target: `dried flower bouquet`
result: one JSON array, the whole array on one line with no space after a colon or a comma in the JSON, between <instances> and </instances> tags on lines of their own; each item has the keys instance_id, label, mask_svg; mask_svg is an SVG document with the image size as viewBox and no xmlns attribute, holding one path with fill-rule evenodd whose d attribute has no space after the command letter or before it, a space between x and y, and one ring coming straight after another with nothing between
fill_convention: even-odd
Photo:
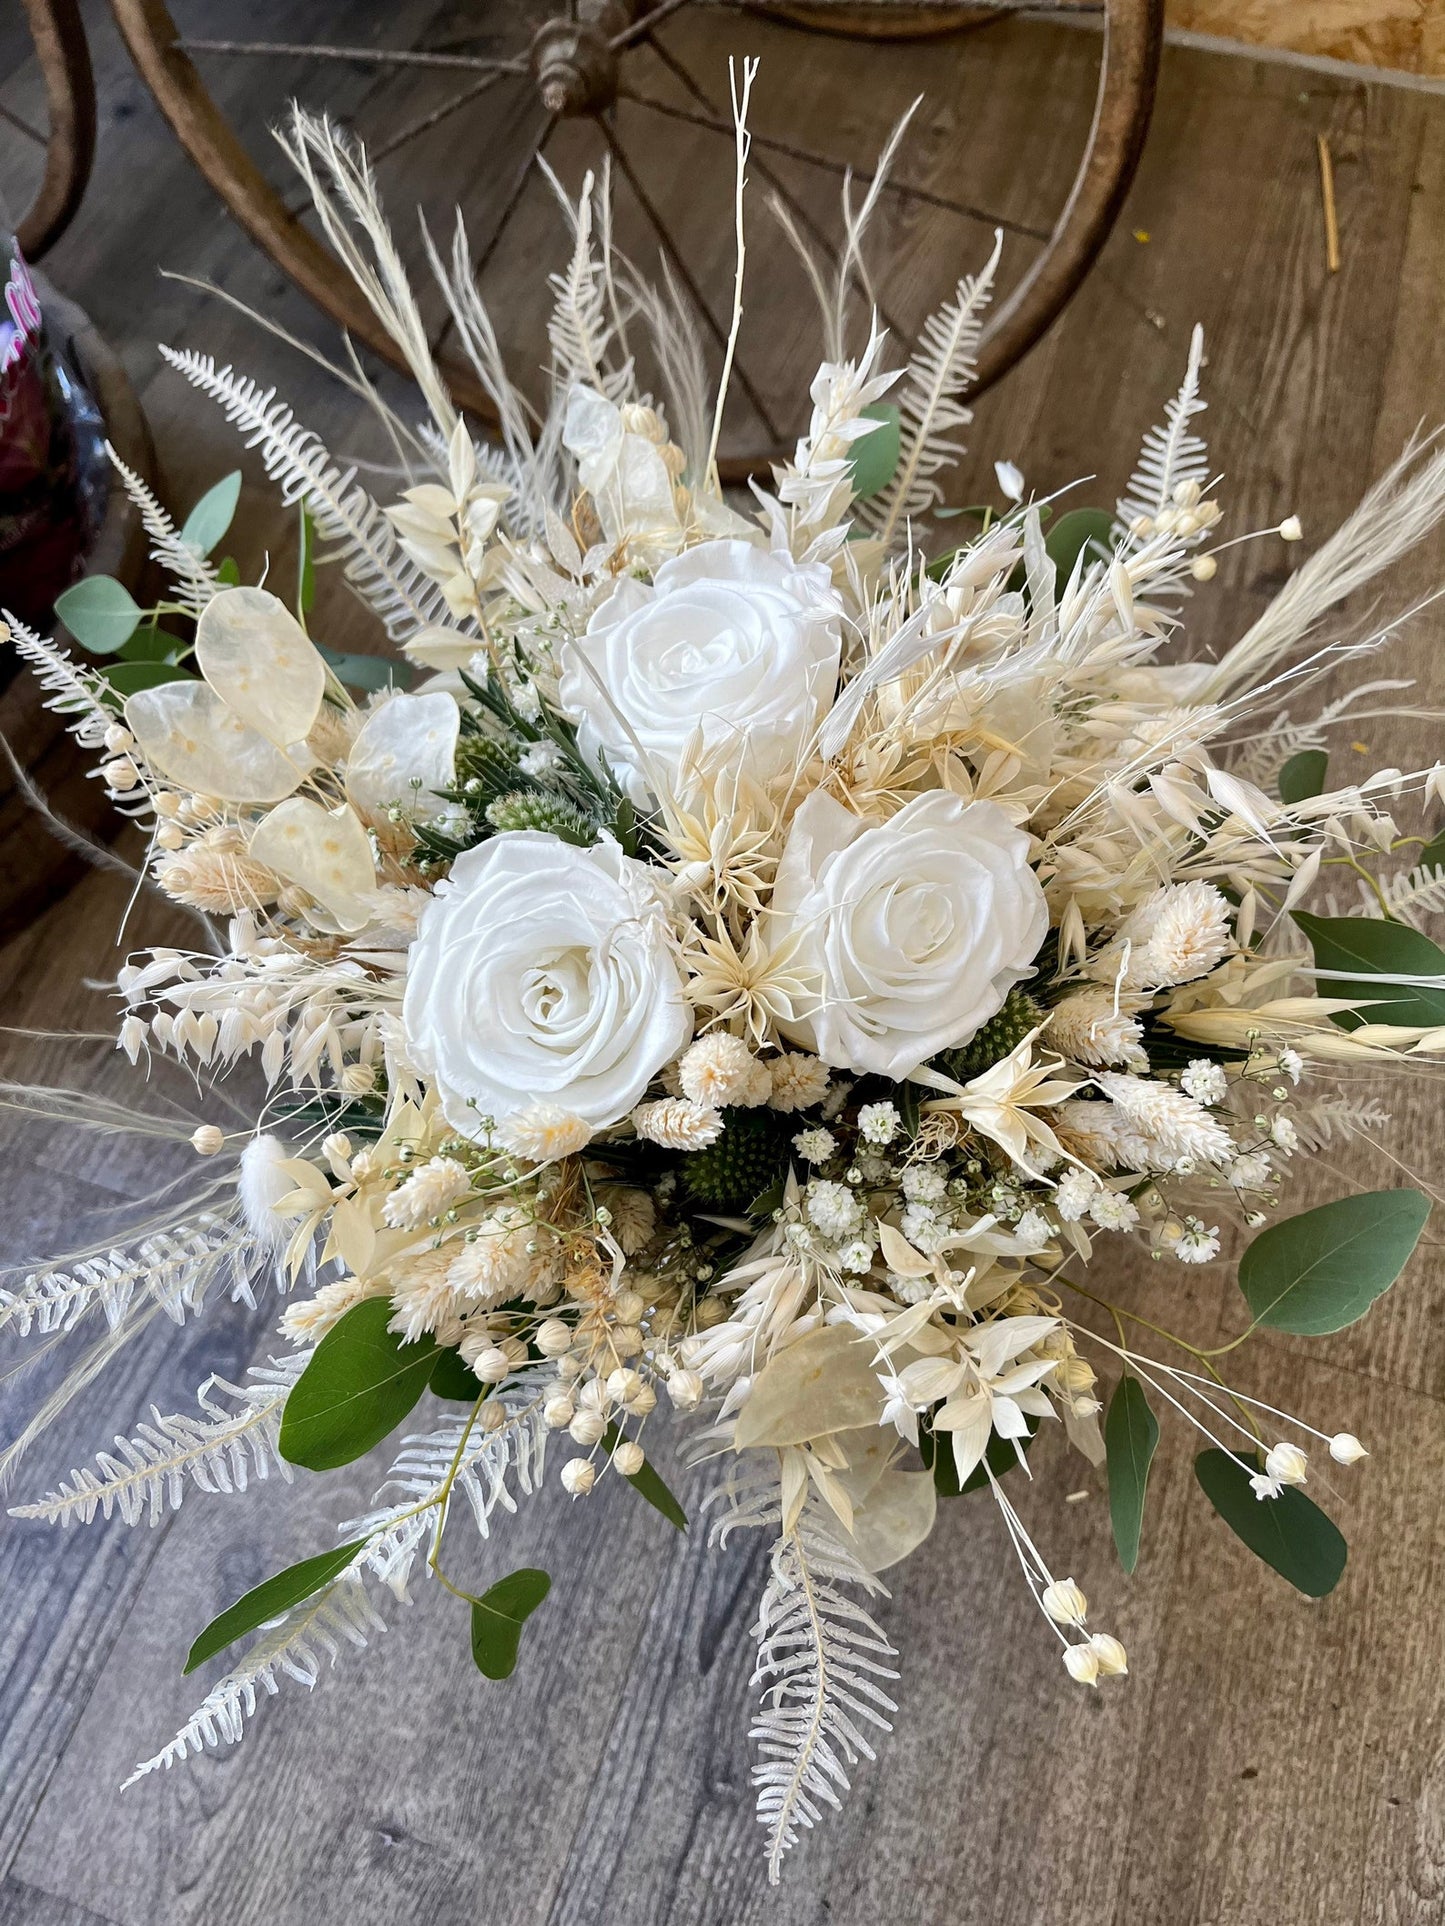
<instances>
[{"instance_id":1,"label":"dried flower bouquet","mask_svg":"<svg viewBox=\"0 0 1445 1926\"><path fill-rule=\"evenodd\" d=\"M292 595L214 560L237 499L229 477L179 527L127 476L173 590L155 612L92 580L62 610L92 660L10 628L148 845L150 878L204 923L208 941L133 957L120 974L120 1044L137 1065L171 1052L207 1078L253 1058L269 1091L253 1130L195 1129L204 1182L128 1244L74 1251L0 1291L0 1324L22 1337L104 1320L113 1350L158 1306L179 1321L267 1276L285 1296L279 1357L238 1385L208 1379L196 1415L156 1418L19 1515L152 1522L184 1494L343 1465L402 1431L390 1477L338 1541L232 1603L195 1641L190 1666L251 1639L146 1772L239 1736L258 1694L361 1645L418 1571L469 1602L475 1664L504 1677L548 1577L514 1570L474 1597L448 1575L448 1526L461 1511L483 1535L544 1483L583 1500L615 1472L680 1528L686 1514L648 1457L657 1406L687 1414L716 1538L757 1527L774 1543L758 1624L757 1790L773 1870L887 1725L894 1648L859 1601L972 1491L997 1508L1067 1674L1086 1688L1126 1673L1126 1654L1024 1524L1030 1439L1053 1422L1106 1481L1120 1560L1133 1570L1162 1406L1204 1434L1197 1478L1225 1525L1311 1595L1338 1580L1345 1543L1305 1490L1319 1452L1348 1467L1364 1446L1231 1390L1216 1352L1138 1321L1089 1267L1123 1245L1186 1266L1215 1258L1226 1224L1252 1232L1238 1272L1250 1327L1319 1334L1351 1324L1405 1267L1429 1203L1404 1187L1279 1215L1292 1164L1324 1140L1383 1122L1340 1073L1424 1070L1445 1041L1445 957L1418 925L1445 906L1445 837L1395 823L1445 799L1441 767L1332 782L1325 743L1361 689L1304 723L1279 716L1327 672L1386 644L1386 627L1335 640L1321 623L1445 512L1445 454L1412 449L1218 662L1179 650L1180 600L1212 577L1219 510L1198 425L1201 342L1116 511L1055 512L1000 463L1000 504L967 522L937 518L995 263L962 282L900 371L875 325L850 346L848 302L872 197L853 208L836 280L812 263L827 336L808 432L751 505L726 501L715 479L719 422L689 313L611 249L605 183L567 202L572 254L553 282L550 412L538 423L502 368L461 232L436 274L502 423L498 445L478 444L437 378L361 152L299 112L287 137L328 233L411 361L426 409L419 423L384 412L406 470L398 500L379 506L272 394L192 351L166 358L224 409L302 519L302 568ZM310 635L314 563L330 556L423 680L354 695L356 668ZM748 67L738 98L741 215Z\"/></svg>"}]
</instances>

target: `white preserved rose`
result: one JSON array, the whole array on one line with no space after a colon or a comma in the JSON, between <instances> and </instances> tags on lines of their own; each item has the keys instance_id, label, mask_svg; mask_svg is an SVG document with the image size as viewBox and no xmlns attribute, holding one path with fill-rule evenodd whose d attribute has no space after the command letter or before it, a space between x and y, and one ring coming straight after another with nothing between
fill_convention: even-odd
<instances>
[{"instance_id":1,"label":"white preserved rose","mask_svg":"<svg viewBox=\"0 0 1445 1926\"><path fill-rule=\"evenodd\" d=\"M505 833L461 854L422 913L410 955L402 1022L410 1061L434 1089L449 1124L464 1136L480 1137L482 1117L504 1120L541 1103L555 1106L597 1129L621 1120L637 1104L655 1073L687 1045L692 1021L656 876L610 841L584 850L539 831Z\"/></svg>"},{"instance_id":2,"label":"white preserved rose","mask_svg":"<svg viewBox=\"0 0 1445 1926\"><path fill-rule=\"evenodd\" d=\"M842 609L826 565L803 564L742 539L701 543L658 567L651 586L629 576L592 615L586 634L563 651L560 696L587 753L602 751L638 804L649 800L648 762L671 781L693 745L763 782L787 775L834 696L840 662Z\"/></svg>"},{"instance_id":3,"label":"white preserved rose","mask_svg":"<svg viewBox=\"0 0 1445 1926\"><path fill-rule=\"evenodd\" d=\"M964 801L941 790L917 797L882 825L870 827L823 792L813 792L796 812L771 898L776 937L796 940L795 965L811 979L812 997L781 1029L830 1065L901 1079L939 1051L962 1045L1001 1007L1010 989L1027 974L1049 928L1045 896L1028 862L1029 840L994 803Z\"/></svg>"}]
</instances>

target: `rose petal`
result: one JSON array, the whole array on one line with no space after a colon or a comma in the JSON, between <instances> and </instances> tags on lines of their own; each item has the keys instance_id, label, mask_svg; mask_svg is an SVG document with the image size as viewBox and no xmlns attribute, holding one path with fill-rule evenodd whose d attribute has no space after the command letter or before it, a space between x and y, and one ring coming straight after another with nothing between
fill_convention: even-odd
<instances>
[{"instance_id":1,"label":"rose petal","mask_svg":"<svg viewBox=\"0 0 1445 1926\"><path fill-rule=\"evenodd\" d=\"M150 766L182 788L229 802L273 803L291 794L311 767L309 755L295 761L240 718L208 684L198 681L175 681L140 691L126 700L124 716Z\"/></svg>"},{"instance_id":2,"label":"rose petal","mask_svg":"<svg viewBox=\"0 0 1445 1926\"><path fill-rule=\"evenodd\" d=\"M207 682L242 720L273 744L283 748L303 741L314 725L325 686L325 663L297 621L275 595L257 587L237 587L215 595L198 620L195 645L197 661Z\"/></svg>"}]
</instances>

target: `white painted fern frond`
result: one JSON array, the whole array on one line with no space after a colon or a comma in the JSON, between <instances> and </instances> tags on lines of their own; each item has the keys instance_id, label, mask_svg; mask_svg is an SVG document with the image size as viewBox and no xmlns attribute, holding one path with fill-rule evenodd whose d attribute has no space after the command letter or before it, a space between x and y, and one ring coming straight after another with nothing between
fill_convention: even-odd
<instances>
[{"instance_id":1,"label":"white painted fern frond","mask_svg":"<svg viewBox=\"0 0 1445 1926\"><path fill-rule=\"evenodd\" d=\"M179 599L190 614L197 617L221 588L220 578L207 558L182 538L176 525L143 478L129 468L109 441L105 448L128 496L139 513L150 542L150 555L173 581Z\"/></svg>"},{"instance_id":2,"label":"white painted fern frond","mask_svg":"<svg viewBox=\"0 0 1445 1926\"><path fill-rule=\"evenodd\" d=\"M1298 1101L1293 1112L1302 1144L1308 1151L1327 1148L1338 1138L1371 1140L1391 1123L1391 1115L1376 1099L1335 1094L1306 1097Z\"/></svg>"},{"instance_id":3,"label":"white painted fern frond","mask_svg":"<svg viewBox=\"0 0 1445 1926\"><path fill-rule=\"evenodd\" d=\"M1416 867L1376 878L1388 904L1390 918L1421 928L1425 920L1445 913L1445 869ZM1379 898L1364 880L1358 882L1359 901L1348 913L1382 918L1384 914Z\"/></svg>"},{"instance_id":4,"label":"white painted fern frond","mask_svg":"<svg viewBox=\"0 0 1445 1926\"><path fill-rule=\"evenodd\" d=\"M139 1423L132 1438L117 1436L114 1451L97 1453L96 1468L80 1467L41 1501L10 1508L12 1516L61 1524L90 1523L98 1510L106 1521L116 1512L127 1525L158 1524L165 1513L179 1509L188 1483L209 1494L244 1492L253 1478L264 1482L274 1469L288 1483L294 1472L278 1451L278 1439L286 1398L312 1353L306 1352L251 1370L251 1382L239 1387L213 1374L197 1391L199 1417L187 1413L164 1415L152 1406L151 1422Z\"/></svg>"},{"instance_id":5,"label":"white painted fern frond","mask_svg":"<svg viewBox=\"0 0 1445 1926\"><path fill-rule=\"evenodd\" d=\"M156 1755L137 1766L121 1789L158 1769L167 1768L207 1749L240 1742L247 1719L255 1715L258 1690L274 1697L279 1690L278 1673L312 1689L321 1677L323 1656L334 1666L346 1644L361 1650L367 1646L370 1634L386 1629L365 1588L359 1557L337 1578L275 1621L210 1693L172 1740Z\"/></svg>"},{"instance_id":6,"label":"white painted fern frond","mask_svg":"<svg viewBox=\"0 0 1445 1926\"><path fill-rule=\"evenodd\" d=\"M237 375L229 366L217 369L212 356L160 347L162 357L196 387L216 400L250 447L259 447L269 477L278 483L286 505L304 502L323 539L342 549L346 579L383 622L390 637L400 641L426 626L451 620L442 592L405 556L386 516L356 479L356 470L336 465L316 435L297 422L290 407L276 400L274 387L263 391L255 381Z\"/></svg>"},{"instance_id":7,"label":"white painted fern frond","mask_svg":"<svg viewBox=\"0 0 1445 1926\"><path fill-rule=\"evenodd\" d=\"M562 393L575 382L594 389L613 399L621 398L631 382L630 363L614 371L607 366L615 335L607 305L607 279L593 246L595 176L588 171L575 206L552 169L543 159L540 164L566 216L573 235L572 253L565 273L548 276L555 300L547 328L553 355L555 384Z\"/></svg>"},{"instance_id":8,"label":"white painted fern frond","mask_svg":"<svg viewBox=\"0 0 1445 1926\"><path fill-rule=\"evenodd\" d=\"M1194 327L1186 371L1180 390L1167 405L1163 424L1151 428L1144 438L1139 459L1123 497L1116 503L1116 517L1120 533L1126 533L1139 518L1152 518L1172 503L1175 488L1191 480L1203 487L1209 479L1208 451L1204 440L1190 429L1190 422L1208 407L1199 392L1204 340L1202 328Z\"/></svg>"},{"instance_id":9,"label":"white painted fern frond","mask_svg":"<svg viewBox=\"0 0 1445 1926\"><path fill-rule=\"evenodd\" d=\"M753 1772L759 1820L767 1830L770 1883L779 1883L783 1855L796 1843L799 1829L817 1824L826 1805L841 1811L841 1797L849 1788L848 1771L861 1759L875 1756L866 1728L888 1732L895 1702L877 1681L899 1676L888 1662L897 1652L870 1614L841 1588L851 1585L873 1595L885 1592L879 1580L864 1570L840 1538L831 1515L810 1495L791 1527L784 1525L780 1488L742 1482L726 1487L727 1513L714 1532L722 1540L735 1528L779 1527L755 1629L759 1650L752 1683L762 1686L762 1700L749 1736L757 1741L759 1757Z\"/></svg>"},{"instance_id":10,"label":"white painted fern frond","mask_svg":"<svg viewBox=\"0 0 1445 1926\"><path fill-rule=\"evenodd\" d=\"M105 733L115 720L113 711L105 706L100 693L108 687L103 678L74 661L65 647L36 633L7 610L0 610L0 629L6 630L14 649L46 693L46 707L68 718L67 728L84 747L97 748L103 743Z\"/></svg>"},{"instance_id":11,"label":"white painted fern frond","mask_svg":"<svg viewBox=\"0 0 1445 1926\"><path fill-rule=\"evenodd\" d=\"M13 1328L21 1336L71 1331L89 1313L101 1310L112 1332L119 1327L135 1298L146 1297L178 1323L197 1310L217 1276L228 1270L239 1295L249 1296L249 1263L255 1252L255 1237L234 1219L204 1211L124 1243L96 1249L81 1257L61 1260L29 1272L14 1289L0 1286L0 1331Z\"/></svg>"},{"instance_id":12,"label":"white painted fern frond","mask_svg":"<svg viewBox=\"0 0 1445 1926\"><path fill-rule=\"evenodd\" d=\"M757 1627L759 1650L753 1681L763 1687L762 1704L750 1732L760 1751L752 1778L758 1790L758 1816L768 1833L769 1883L779 1883L783 1854L796 1843L799 1828L817 1824L825 1804L841 1811L841 1795L849 1789L848 1768L875 1754L863 1728L888 1731L895 1703L876 1681L897 1676L896 1670L880 1661L897 1655L870 1615L838 1588L848 1582L880 1590L819 1520L806 1514L793 1531L780 1537L772 1555L770 1580L761 1602Z\"/></svg>"},{"instance_id":13,"label":"white painted fern frond","mask_svg":"<svg viewBox=\"0 0 1445 1926\"><path fill-rule=\"evenodd\" d=\"M927 514L943 498L938 474L953 464L964 449L952 435L973 418L960 399L975 375L985 310L990 299L1002 245L1002 231L997 232L992 253L980 273L960 279L953 299L933 314L925 324L898 393L900 416L900 452L894 475L881 491L857 504L858 518L888 544L908 518Z\"/></svg>"},{"instance_id":14,"label":"white painted fern frond","mask_svg":"<svg viewBox=\"0 0 1445 1926\"><path fill-rule=\"evenodd\" d=\"M458 1410L433 1432L408 1436L376 1496L376 1509L339 1527L343 1540L367 1538L366 1561L372 1573L402 1597L422 1541L435 1530L437 1509L451 1492L466 1498L480 1537L489 1538L493 1513L500 1509L514 1514L518 1507L508 1479L524 1497L541 1486L547 1433L536 1400L520 1392L503 1396L509 1422L490 1432L475 1425L467 1436L471 1413ZM459 1463L457 1457L465 1435L467 1441Z\"/></svg>"}]
</instances>

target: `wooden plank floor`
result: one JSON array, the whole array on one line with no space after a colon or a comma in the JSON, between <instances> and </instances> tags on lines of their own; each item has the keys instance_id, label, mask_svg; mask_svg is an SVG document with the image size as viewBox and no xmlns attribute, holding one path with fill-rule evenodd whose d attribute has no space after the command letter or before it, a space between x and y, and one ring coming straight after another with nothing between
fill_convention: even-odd
<instances>
[{"instance_id":1,"label":"wooden plank floor","mask_svg":"<svg viewBox=\"0 0 1445 1926\"><path fill-rule=\"evenodd\" d=\"M199 1496L156 1532L97 1526L64 1536L8 1521L0 1541L0 1926L474 1926L654 1926L861 1926L901 1916L932 1926L1421 1926L1445 1918L1445 1691L1437 1603L1445 1592L1445 1284L1437 1236L1409 1279L1361 1330L1327 1344L1275 1338L1239 1357L1242 1384L1365 1436L1374 1453L1330 1501L1352 1545L1349 1572L1331 1600L1308 1607L1234 1545L1192 1488L1186 1438L1166 1435L1140 1571L1129 1585L1115 1571L1101 1495L1066 1507L1081 1469L1041 1443L1028 1521L1130 1647L1132 1679L1098 1696L1068 1688L987 1507L957 1510L898 1575L886 1618L903 1652L900 1726L838 1820L794 1854L781 1895L767 1893L747 1782L749 1624L761 1548L710 1555L615 1487L577 1508L552 1491L509 1524L505 1560L548 1565L557 1583L508 1687L477 1681L451 1600L393 1610L391 1634L307 1696L289 1685L240 1747L118 1794L120 1778L180 1724L200 1694L179 1663L197 1627L263 1573L316 1549L371 1490L374 1465L233 1501ZM1169 52L1154 137L1128 210L1095 275L1051 340L981 406L957 500L977 499L995 455L1016 459L1041 491L1093 473L1107 501L1180 372L1195 319L1210 331L1208 426L1235 530L1301 512L1312 538L1343 513L1419 422L1445 418L1445 101L1205 54ZM159 366L155 338L206 347L276 382L337 449L351 450L350 403L308 365L181 284L156 280L159 265L214 279L318 343L328 331L237 234L168 139L96 7L102 164L86 208L47 267L109 333L144 392L170 488L183 501L234 463L225 426ZM969 72L928 100L921 135L924 179L975 178L1029 220L1040 192L1021 155L1046 157L1086 117L1088 35L1021 25L977 42ZM148 1331L117 1374L79 1401L18 1480L27 1496L156 1404L178 1410L210 1368L234 1375L267 1347L272 1305ZM142 1175L133 1148L0 1114L0 1229L7 1257L43 1249L102 1216ZM0 954L0 1006L16 1029L107 1031L111 1006L81 983L112 971L121 887L97 876ZM1234 550L1194 612L1201 640L1216 647L1253 617L1297 553L1270 541ZM0 1037L4 1076L120 1091L129 1075L105 1044ZM271 3L252 8L256 29L397 35L440 15L434 4ZM1121 1285L1181 1327L1226 1337L1240 1325L1228 1275L1154 1272ZM790 80L801 46L809 60L794 109L845 147L855 106L823 52L758 28L746 34ZM888 295L913 317L948 233L916 207L890 225ZM1439 1106L1422 1084L1397 1109L1397 1141L1438 1184L1442 1168ZM749 310L791 371L807 357L794 296L766 282ZM1344 266L1326 275L1314 150L1324 131L1336 156ZM1426 616L1400 649L1426 709L1445 695L1436 617ZM1438 730L1361 723L1372 763L1416 761L1438 749ZM33 107L34 83L10 12L0 32L0 106ZM720 24L682 18L670 40L722 94ZM1435 542L1395 583L1401 604L1445 578L1445 543ZM4 1423L55 1378L53 1355L29 1379L0 1381ZM130 923L128 941L186 940L176 917L151 906ZM231 104L255 122L277 104L237 71ZM245 511L283 549L248 457ZM182 1077L158 1077L152 1101L195 1105ZM494 218L486 181L466 181L479 221ZM343 604L331 602L327 636L349 645ZM519 246L506 275L535 274L536 250ZM702 276L714 292L727 272L723 249Z\"/></svg>"}]
</instances>

